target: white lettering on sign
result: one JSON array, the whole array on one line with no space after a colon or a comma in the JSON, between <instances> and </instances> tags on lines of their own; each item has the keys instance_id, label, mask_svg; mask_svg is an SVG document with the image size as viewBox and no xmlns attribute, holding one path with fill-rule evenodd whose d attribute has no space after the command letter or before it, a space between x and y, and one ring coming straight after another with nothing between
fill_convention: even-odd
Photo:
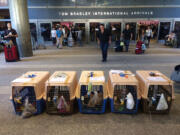
<instances>
[{"instance_id":1,"label":"white lettering on sign","mask_svg":"<svg viewBox=\"0 0 180 135\"><path fill-rule=\"evenodd\" d=\"M130 12L126 11L116 11L118 12L112 11L102 11L104 12L98 11L99 12L95 11L87 12L88 11L84 12L80 11L81 12L69 11L71 12L66 11L64 12L59 12L59 16L126 16L131 15L129 16L144 15L154 15L154 12L152 11L128 11Z\"/></svg>"}]
</instances>

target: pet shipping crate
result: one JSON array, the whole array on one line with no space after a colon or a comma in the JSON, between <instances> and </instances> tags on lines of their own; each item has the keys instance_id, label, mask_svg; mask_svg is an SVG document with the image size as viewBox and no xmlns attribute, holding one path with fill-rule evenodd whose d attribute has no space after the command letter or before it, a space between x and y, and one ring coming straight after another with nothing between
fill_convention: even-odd
<instances>
[{"instance_id":1,"label":"pet shipping crate","mask_svg":"<svg viewBox=\"0 0 180 135\"><path fill-rule=\"evenodd\" d=\"M48 73L50 72L42 71L31 71L24 74L20 77L11 82L12 88L12 94L11 98L16 114L20 115L30 115L39 114L43 112L45 108L45 101L43 100L43 96L45 92L45 83L48 79L50 74ZM24 114L23 113L24 111Z\"/></svg>"},{"instance_id":2,"label":"pet shipping crate","mask_svg":"<svg viewBox=\"0 0 180 135\"><path fill-rule=\"evenodd\" d=\"M131 71L113 70L112 69L109 73L108 86L108 95L110 99L111 111L112 112L116 113L129 114L133 114L137 113L138 109L139 100L140 100L139 86L138 81L135 76Z\"/></svg>"},{"instance_id":3,"label":"pet shipping crate","mask_svg":"<svg viewBox=\"0 0 180 135\"><path fill-rule=\"evenodd\" d=\"M78 100L79 110L81 113L94 114L101 114L105 112L106 105L107 99L108 98L106 86L105 81L104 72L102 71L83 71L81 74L79 82L77 88L76 93L76 97Z\"/></svg>"},{"instance_id":4,"label":"pet shipping crate","mask_svg":"<svg viewBox=\"0 0 180 135\"><path fill-rule=\"evenodd\" d=\"M137 79L139 80L140 92L141 93L143 110L146 113L165 114L169 113L171 107L172 99L174 98L174 94L173 83L170 79L158 71L137 71L136 74Z\"/></svg>"},{"instance_id":5,"label":"pet shipping crate","mask_svg":"<svg viewBox=\"0 0 180 135\"><path fill-rule=\"evenodd\" d=\"M77 82L77 76L76 72L72 71L58 71L54 73L46 83L46 98L45 96L46 102L46 110L48 114L72 114L74 110L73 106L74 108L75 93Z\"/></svg>"}]
</instances>

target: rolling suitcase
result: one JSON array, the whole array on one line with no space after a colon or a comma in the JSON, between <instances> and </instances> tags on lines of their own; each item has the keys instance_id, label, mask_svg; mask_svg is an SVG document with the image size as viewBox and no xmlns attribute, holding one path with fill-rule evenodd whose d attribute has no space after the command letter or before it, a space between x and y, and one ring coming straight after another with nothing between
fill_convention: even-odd
<instances>
[{"instance_id":1,"label":"rolling suitcase","mask_svg":"<svg viewBox=\"0 0 180 135\"><path fill-rule=\"evenodd\" d=\"M137 48L136 47L135 54L142 54L143 52L141 49Z\"/></svg>"},{"instance_id":2,"label":"rolling suitcase","mask_svg":"<svg viewBox=\"0 0 180 135\"><path fill-rule=\"evenodd\" d=\"M143 42L142 41L138 41L136 45L135 54L142 54L143 53L142 46Z\"/></svg>"},{"instance_id":3,"label":"rolling suitcase","mask_svg":"<svg viewBox=\"0 0 180 135\"><path fill-rule=\"evenodd\" d=\"M123 46L119 46L115 48L115 52L123 52Z\"/></svg>"},{"instance_id":4,"label":"rolling suitcase","mask_svg":"<svg viewBox=\"0 0 180 135\"><path fill-rule=\"evenodd\" d=\"M6 62L14 62L18 60L19 59L18 56L17 51L17 47L13 45L7 45L9 46L4 46L4 50L5 58Z\"/></svg>"},{"instance_id":5,"label":"rolling suitcase","mask_svg":"<svg viewBox=\"0 0 180 135\"><path fill-rule=\"evenodd\" d=\"M116 48L115 46L115 52L123 52L123 50L124 42L120 41L116 41L115 44Z\"/></svg>"}]
</instances>

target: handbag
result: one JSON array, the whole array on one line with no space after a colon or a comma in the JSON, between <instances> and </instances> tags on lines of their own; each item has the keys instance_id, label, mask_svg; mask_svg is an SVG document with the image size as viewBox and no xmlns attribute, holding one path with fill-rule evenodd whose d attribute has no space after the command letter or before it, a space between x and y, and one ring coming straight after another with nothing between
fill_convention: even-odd
<instances>
[{"instance_id":1,"label":"handbag","mask_svg":"<svg viewBox=\"0 0 180 135\"><path fill-rule=\"evenodd\" d=\"M120 43L120 46L124 46L124 42L122 40Z\"/></svg>"},{"instance_id":2,"label":"handbag","mask_svg":"<svg viewBox=\"0 0 180 135\"><path fill-rule=\"evenodd\" d=\"M142 50L146 50L146 48L145 44L142 44L141 48Z\"/></svg>"},{"instance_id":3,"label":"handbag","mask_svg":"<svg viewBox=\"0 0 180 135\"><path fill-rule=\"evenodd\" d=\"M149 42L147 38L145 41L145 44L149 44Z\"/></svg>"}]
</instances>

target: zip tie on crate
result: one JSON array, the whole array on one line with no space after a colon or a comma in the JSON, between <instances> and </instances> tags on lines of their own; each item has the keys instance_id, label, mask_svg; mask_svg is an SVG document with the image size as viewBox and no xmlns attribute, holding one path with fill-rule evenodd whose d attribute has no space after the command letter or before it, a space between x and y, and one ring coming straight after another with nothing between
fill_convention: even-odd
<instances>
[{"instance_id":1,"label":"zip tie on crate","mask_svg":"<svg viewBox=\"0 0 180 135\"><path fill-rule=\"evenodd\" d=\"M120 73L119 76L122 77L128 78L129 75L134 76L136 75L132 74Z\"/></svg>"},{"instance_id":2,"label":"zip tie on crate","mask_svg":"<svg viewBox=\"0 0 180 135\"><path fill-rule=\"evenodd\" d=\"M56 79L58 77L63 77L64 78L69 75L65 74L67 73L59 73L55 75Z\"/></svg>"},{"instance_id":3,"label":"zip tie on crate","mask_svg":"<svg viewBox=\"0 0 180 135\"><path fill-rule=\"evenodd\" d=\"M32 74L27 74L29 75L24 75L24 78L34 78L38 75Z\"/></svg>"},{"instance_id":4,"label":"zip tie on crate","mask_svg":"<svg viewBox=\"0 0 180 135\"><path fill-rule=\"evenodd\" d=\"M89 77L93 77L94 76L94 72L90 72L88 76Z\"/></svg>"},{"instance_id":5,"label":"zip tie on crate","mask_svg":"<svg viewBox=\"0 0 180 135\"><path fill-rule=\"evenodd\" d=\"M58 80L61 82L66 82L67 81L69 76L68 75L68 74L62 72L58 72L60 73L57 73L54 77L50 79L49 77L48 82L51 82L52 79L61 78L62 79L66 79L63 81Z\"/></svg>"}]
</instances>

